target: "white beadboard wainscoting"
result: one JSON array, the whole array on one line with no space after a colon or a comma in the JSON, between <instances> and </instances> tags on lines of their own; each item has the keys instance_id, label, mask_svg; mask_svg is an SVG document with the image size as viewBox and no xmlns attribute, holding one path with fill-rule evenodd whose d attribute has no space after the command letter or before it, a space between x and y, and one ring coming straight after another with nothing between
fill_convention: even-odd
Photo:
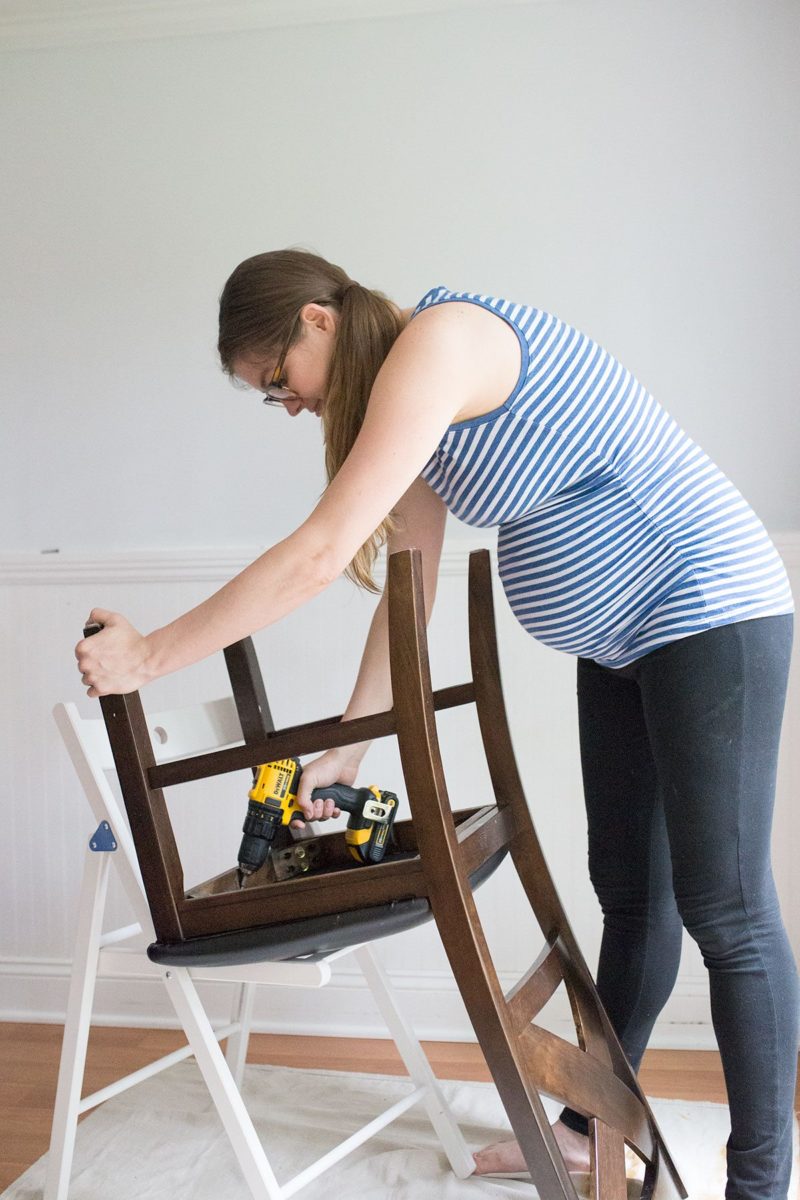
<instances>
[{"instance_id":1,"label":"white beadboard wainscoting","mask_svg":"<svg viewBox=\"0 0 800 1200\"><path fill-rule=\"evenodd\" d=\"M0 947L0 1020L60 1021L64 1018L83 852L93 828L91 815L58 736L50 711L58 700L74 700L86 715L100 710L81 692L72 650L92 605L120 610L140 629L156 628L203 599L259 553L257 548L115 554L43 554L0 557L4 644L0 869L3 919ZM516 752L528 798L556 884L591 967L596 964L602 921L588 878L575 711L575 661L535 642L517 624L495 578L502 673ZM316 599L255 638L277 727L342 713L350 694L375 600L342 579ZM421 1037L471 1041L473 1035L433 924L379 943L381 955ZM188 883L210 876L234 862L247 798L248 772L192 786L193 803L187 806L183 786L168 793ZM260 989L255 1025L260 1030L315 1034L382 1036L385 1031L357 971L341 969L321 992ZM800 949L800 899L795 868L800 858L800 752L800 654L794 656L780 768L774 842L775 868L784 914L796 954ZM447 537L430 637L434 688L465 682L469 676L467 632L467 566L469 550L495 541L464 534ZM478 893L478 905L504 986L509 987L532 963L541 941L508 862ZM695 946L687 939L676 989L657 1026L653 1046L713 1047L705 970ZM483 802L491 792L473 707L439 713L440 738L452 804L460 808ZM161 983L143 976L139 981L104 979L98 985L95 1019L109 1025L175 1025ZM222 655L156 682L142 694L147 708L161 708L224 694L228 690ZM373 743L359 779L406 794L395 744L386 739ZM773 535L787 565L796 595L800 594L800 532ZM227 985L206 985L210 1012L222 1020L229 997ZM566 1002L557 994L546 1011L546 1023L558 1030L569 1020ZM113 887L108 920L124 924L129 918L122 893Z\"/></svg>"}]
</instances>

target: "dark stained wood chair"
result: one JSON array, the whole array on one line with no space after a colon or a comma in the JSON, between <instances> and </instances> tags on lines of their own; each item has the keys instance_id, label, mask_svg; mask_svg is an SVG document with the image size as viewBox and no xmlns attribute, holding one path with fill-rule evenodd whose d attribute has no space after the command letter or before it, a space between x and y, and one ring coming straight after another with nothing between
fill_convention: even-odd
<instances>
[{"instance_id":1,"label":"dark stained wood chair","mask_svg":"<svg viewBox=\"0 0 800 1200\"><path fill-rule=\"evenodd\" d=\"M338 716L275 731L249 640L225 651L243 731L244 745L156 765L138 694L103 697L101 704L156 933L148 953L155 962L185 966L252 961L326 951L407 928L433 916L489 1068L542 1200L575 1200L576 1194L540 1099L540 1093L566 1103L589 1118L592 1200L626 1200L625 1145L633 1149L645 1165L642 1200L670 1200L687 1195L635 1076L612 1029L554 887L534 827L516 765L501 686L488 550L471 554L469 576L470 682L433 692L430 678L419 550L391 555L388 572L389 616L393 706L391 711L343 723ZM187 890L165 800L164 788L290 756L300 756L384 736L397 736L412 820L395 823L396 849L378 866L358 866L350 859L342 831L315 838L316 871L278 881L269 862L239 890L235 868ZM509 854L542 932L544 947L525 976L505 995L500 985L473 898L473 889ZM474 702L494 792L492 803L454 813L450 806L437 737L436 711ZM567 989L577 1034L577 1047L532 1023L561 984Z\"/></svg>"}]
</instances>

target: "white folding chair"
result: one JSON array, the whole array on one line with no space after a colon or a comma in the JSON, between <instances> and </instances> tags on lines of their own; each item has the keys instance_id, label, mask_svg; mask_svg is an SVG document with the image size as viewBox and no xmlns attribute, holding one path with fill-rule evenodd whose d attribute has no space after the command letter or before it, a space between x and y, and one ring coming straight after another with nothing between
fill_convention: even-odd
<instances>
[{"instance_id":1,"label":"white folding chair","mask_svg":"<svg viewBox=\"0 0 800 1200\"><path fill-rule=\"evenodd\" d=\"M115 769L103 720L82 718L73 704L64 702L53 709L56 722L93 813L94 831L89 838L80 893L78 923L44 1195L44 1200L66 1200L79 1114L183 1059L194 1054L252 1195L258 1200L286 1200L418 1102L423 1103L453 1171L462 1179L474 1172L474 1162L414 1032L400 1010L383 969L368 944L353 945L319 956L225 966L167 966L149 961L145 948L155 935L129 827L106 776ZM256 984L319 989L331 980L331 964L353 953L416 1087L411 1093L287 1182L278 1183L240 1095ZM188 1041L186 1046L86 1097L81 1097L96 978L103 973L140 975L145 971L162 979ZM240 743L243 734L233 698L146 716L157 762ZM232 980L239 984L230 1023L213 1029L195 986L201 980ZM125 927L102 932L111 864L116 867L135 920ZM225 1056L218 1043L227 1038Z\"/></svg>"}]
</instances>

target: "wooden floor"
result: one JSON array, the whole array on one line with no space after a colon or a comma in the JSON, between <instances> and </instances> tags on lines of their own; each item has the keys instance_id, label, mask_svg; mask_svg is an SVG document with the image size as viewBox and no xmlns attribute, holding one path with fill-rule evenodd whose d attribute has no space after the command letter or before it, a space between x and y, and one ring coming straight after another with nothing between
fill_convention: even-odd
<instances>
[{"instance_id":1,"label":"wooden floor","mask_svg":"<svg viewBox=\"0 0 800 1200\"><path fill-rule=\"evenodd\" d=\"M0 1192L48 1149L62 1032L61 1025L0 1023ZM248 1062L277 1065L396 1074L405 1072L393 1043L382 1040L298 1037L254 1034L250 1043ZM167 1030L97 1028L91 1033L84 1093L93 1092L183 1044L179 1032ZM648 1051L639 1076L648 1095L725 1102L725 1090L718 1055L711 1051ZM489 1081L490 1077L478 1045L431 1041L423 1045L439 1078ZM800 1086L796 1106L800 1112Z\"/></svg>"}]
</instances>

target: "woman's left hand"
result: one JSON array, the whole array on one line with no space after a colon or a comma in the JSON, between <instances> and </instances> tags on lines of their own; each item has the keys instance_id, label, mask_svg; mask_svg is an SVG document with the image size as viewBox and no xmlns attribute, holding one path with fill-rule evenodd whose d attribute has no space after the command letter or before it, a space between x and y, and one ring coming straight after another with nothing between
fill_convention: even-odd
<instances>
[{"instance_id":1,"label":"woman's left hand","mask_svg":"<svg viewBox=\"0 0 800 1200\"><path fill-rule=\"evenodd\" d=\"M152 679L154 675L147 669L148 641L120 614L95 607L91 612L86 624L99 623L104 627L97 633L80 641L74 649L83 684L87 686L87 696L94 697L133 692Z\"/></svg>"}]
</instances>

